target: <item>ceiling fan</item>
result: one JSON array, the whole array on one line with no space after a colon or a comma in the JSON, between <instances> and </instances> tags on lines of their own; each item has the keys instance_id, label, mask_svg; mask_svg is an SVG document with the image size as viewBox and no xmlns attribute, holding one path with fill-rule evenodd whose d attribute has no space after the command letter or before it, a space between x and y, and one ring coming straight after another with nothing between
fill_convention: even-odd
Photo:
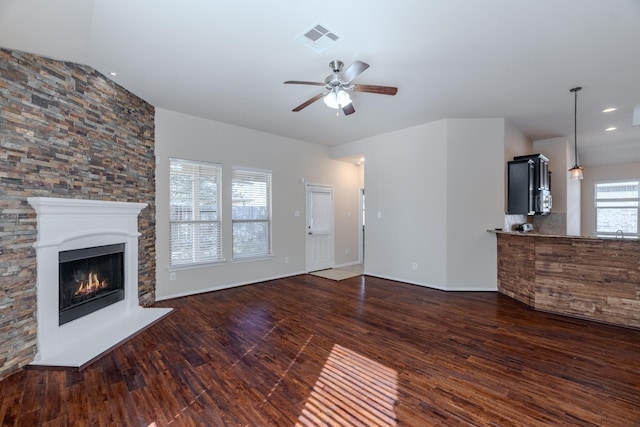
<instances>
[{"instance_id":1,"label":"ceiling fan","mask_svg":"<svg viewBox=\"0 0 640 427\"><path fill-rule=\"evenodd\" d=\"M333 73L326 77L324 83L320 82L300 81L285 81L284 84L295 84L319 86L323 86L324 90L293 109L292 112L298 112L320 99L324 98L325 104L331 108L337 109L341 109L345 115L349 115L355 112L349 93L350 91L359 92L364 92L388 95L394 96L397 92L396 87L374 85L354 84L351 83L355 78L370 66L362 61L356 61L352 64L342 73L342 69L344 65L342 61L338 60L332 60L329 65Z\"/></svg>"}]
</instances>

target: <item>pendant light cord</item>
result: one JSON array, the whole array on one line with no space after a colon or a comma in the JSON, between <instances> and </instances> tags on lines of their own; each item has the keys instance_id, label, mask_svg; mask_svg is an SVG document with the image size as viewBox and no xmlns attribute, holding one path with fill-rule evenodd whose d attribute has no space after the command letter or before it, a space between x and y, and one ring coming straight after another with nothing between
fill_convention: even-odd
<instances>
[{"instance_id":1,"label":"pendant light cord","mask_svg":"<svg viewBox=\"0 0 640 427\"><path fill-rule=\"evenodd\" d=\"M583 88L581 87L576 87L572 89L569 91L574 92L574 148L574 157L575 163L574 167L578 167L577 143L577 92L581 90Z\"/></svg>"},{"instance_id":2,"label":"pendant light cord","mask_svg":"<svg viewBox=\"0 0 640 427\"><path fill-rule=\"evenodd\" d=\"M574 92L574 145L574 154L575 164L578 165L577 146L577 93L579 89L576 89Z\"/></svg>"}]
</instances>

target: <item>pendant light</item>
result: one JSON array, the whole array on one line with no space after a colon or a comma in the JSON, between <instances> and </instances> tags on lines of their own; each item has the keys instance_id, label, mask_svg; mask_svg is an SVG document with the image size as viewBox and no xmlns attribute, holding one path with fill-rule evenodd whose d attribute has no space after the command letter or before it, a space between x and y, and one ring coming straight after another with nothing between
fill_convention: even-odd
<instances>
[{"instance_id":1,"label":"pendant light","mask_svg":"<svg viewBox=\"0 0 640 427\"><path fill-rule=\"evenodd\" d=\"M573 167L569 171L571 174L571 179L576 180L583 180L583 167L579 166L578 162L577 145L577 92L581 90L581 87L576 87L569 90L575 94L574 108L574 158L575 162Z\"/></svg>"}]
</instances>

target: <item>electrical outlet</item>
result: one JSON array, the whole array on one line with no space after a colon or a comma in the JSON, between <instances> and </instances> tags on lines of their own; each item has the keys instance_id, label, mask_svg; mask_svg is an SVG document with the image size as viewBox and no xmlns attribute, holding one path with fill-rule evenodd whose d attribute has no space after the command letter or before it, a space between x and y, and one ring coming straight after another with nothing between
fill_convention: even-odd
<instances>
[{"instance_id":1,"label":"electrical outlet","mask_svg":"<svg viewBox=\"0 0 640 427\"><path fill-rule=\"evenodd\" d=\"M347 249L349 248L345 249L345 255L348 255L349 253L349 249Z\"/></svg>"},{"instance_id":2,"label":"electrical outlet","mask_svg":"<svg viewBox=\"0 0 640 427\"><path fill-rule=\"evenodd\" d=\"M170 279L171 281L175 281L176 279L176 274L175 272L171 272L170 275Z\"/></svg>"},{"instance_id":3,"label":"electrical outlet","mask_svg":"<svg viewBox=\"0 0 640 427\"><path fill-rule=\"evenodd\" d=\"M284 260L285 264L289 263L289 257L285 257Z\"/></svg>"},{"instance_id":4,"label":"electrical outlet","mask_svg":"<svg viewBox=\"0 0 640 427\"><path fill-rule=\"evenodd\" d=\"M413 270L417 270L418 268L418 264L417 262L413 262L412 264L412 268Z\"/></svg>"}]
</instances>

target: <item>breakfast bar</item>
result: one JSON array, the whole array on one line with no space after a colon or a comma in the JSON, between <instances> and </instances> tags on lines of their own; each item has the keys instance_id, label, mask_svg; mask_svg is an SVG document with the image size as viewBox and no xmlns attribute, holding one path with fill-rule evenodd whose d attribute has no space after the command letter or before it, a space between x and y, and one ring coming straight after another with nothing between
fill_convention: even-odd
<instances>
[{"instance_id":1,"label":"breakfast bar","mask_svg":"<svg viewBox=\"0 0 640 427\"><path fill-rule=\"evenodd\" d=\"M620 239L496 231L498 263L498 291L528 305L537 310L633 328L640 328L640 239Z\"/></svg>"}]
</instances>

